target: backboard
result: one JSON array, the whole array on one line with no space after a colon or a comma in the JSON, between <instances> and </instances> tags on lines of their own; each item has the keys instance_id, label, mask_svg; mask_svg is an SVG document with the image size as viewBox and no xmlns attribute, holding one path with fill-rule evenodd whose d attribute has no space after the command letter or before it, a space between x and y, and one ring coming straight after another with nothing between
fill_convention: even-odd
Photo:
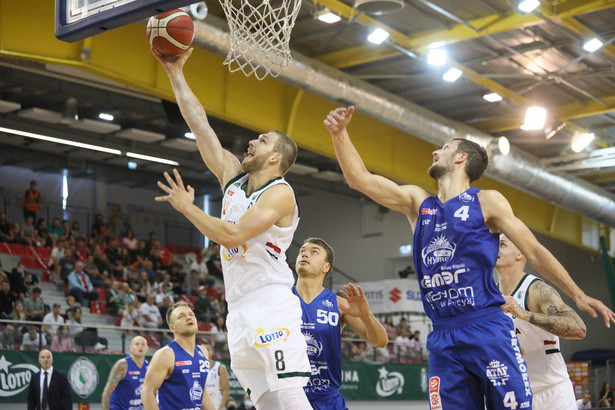
<instances>
[{"instance_id":1,"label":"backboard","mask_svg":"<svg viewBox=\"0 0 615 410\"><path fill-rule=\"evenodd\" d=\"M74 42L103 32L107 30L135 22L163 12L188 5L198 0L55 0L55 34L58 39L68 42Z\"/></svg>"}]
</instances>

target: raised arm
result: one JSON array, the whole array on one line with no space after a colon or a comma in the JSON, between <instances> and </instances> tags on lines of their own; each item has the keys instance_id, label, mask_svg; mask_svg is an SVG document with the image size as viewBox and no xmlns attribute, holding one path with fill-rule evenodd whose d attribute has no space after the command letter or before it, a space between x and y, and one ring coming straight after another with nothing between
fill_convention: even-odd
<instances>
[{"instance_id":1,"label":"raised arm","mask_svg":"<svg viewBox=\"0 0 615 410\"><path fill-rule=\"evenodd\" d=\"M127 368L127 363L125 359L119 359L113 366L111 370L106 384L102 394L102 402L101 402L103 410L109 410L110 406L110 397L113 392L116 388L118 384L125 376Z\"/></svg>"},{"instance_id":2,"label":"raised arm","mask_svg":"<svg viewBox=\"0 0 615 410\"><path fill-rule=\"evenodd\" d=\"M142 389L141 398L145 410L158 410L159 408L156 399L156 393L164 381L164 380L168 378L173 369L174 363L174 354L171 348L165 347L155 353L148 367Z\"/></svg>"},{"instance_id":3,"label":"raised arm","mask_svg":"<svg viewBox=\"0 0 615 410\"><path fill-rule=\"evenodd\" d=\"M330 112L323 123L332 137L337 158L343 173L350 187L361 192L380 204L391 209L404 213L413 219L418 215L418 208L422 202L428 195L424 190L416 186L400 186L396 183L382 176L374 174L368 171L358 152L350 140L347 128L355 108L351 106L347 108L341 107Z\"/></svg>"},{"instance_id":4,"label":"raised arm","mask_svg":"<svg viewBox=\"0 0 615 410\"><path fill-rule=\"evenodd\" d=\"M522 308L511 296L505 296L506 300L506 304L502 307L505 312L510 313L517 317L545 330L554 335L569 339L584 339L586 335L586 327L583 321L575 311L564 303L557 291L553 287L542 281L535 281L529 288L527 297L529 311Z\"/></svg>"},{"instance_id":5,"label":"raised arm","mask_svg":"<svg viewBox=\"0 0 615 410\"><path fill-rule=\"evenodd\" d=\"M194 135L201 155L207 167L217 178L223 188L229 180L241 172L241 165L238 159L230 152L222 147L216 134L209 124L205 110L189 86L183 74L183 66L194 50L191 48L180 56L161 56L152 51L153 55L162 65L168 75L178 104L183 117Z\"/></svg>"},{"instance_id":6,"label":"raised arm","mask_svg":"<svg viewBox=\"0 0 615 410\"><path fill-rule=\"evenodd\" d=\"M342 328L346 324L363 339L373 346L379 348L383 348L387 346L389 340L386 331L383 326L374 316L371 312L367 300L361 287L356 287L352 283L344 286L345 290L340 291L341 297L338 296L338 306L342 315Z\"/></svg>"},{"instance_id":7,"label":"raised arm","mask_svg":"<svg viewBox=\"0 0 615 410\"><path fill-rule=\"evenodd\" d=\"M246 212L236 224L232 224L215 217L210 216L206 214L192 203L194 199L194 190L189 186L185 189L178 170L174 170L175 181L165 172L165 176L168 186L159 181L158 186L169 195L155 198L159 202L170 202L173 207L191 221L199 231L215 242L229 249L239 246L249 239L255 237L264 232L273 225L284 226L289 226L294 210L295 205L293 192L287 185L281 184L270 187L261 195L255 205Z\"/></svg>"},{"instance_id":8,"label":"raised arm","mask_svg":"<svg viewBox=\"0 0 615 410\"><path fill-rule=\"evenodd\" d=\"M542 276L574 300L580 310L587 311L592 317L597 318L599 314L603 316L606 326L610 328L610 322L615 323L615 313L600 301L585 294L573 280L563 266L557 260L536 238L527 226L515 216L510 205L504 196L497 191L485 190L479 193L480 204L483 210L486 224L503 232L523 254L531 266Z\"/></svg>"}]
</instances>

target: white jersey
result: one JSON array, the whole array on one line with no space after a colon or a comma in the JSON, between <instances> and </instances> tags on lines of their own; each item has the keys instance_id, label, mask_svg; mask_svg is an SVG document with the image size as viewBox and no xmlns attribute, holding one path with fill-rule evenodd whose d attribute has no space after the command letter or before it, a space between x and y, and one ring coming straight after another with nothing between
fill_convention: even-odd
<instances>
[{"instance_id":1,"label":"white jersey","mask_svg":"<svg viewBox=\"0 0 615 410\"><path fill-rule=\"evenodd\" d=\"M215 409L219 408L222 401L222 391L220 387L220 377L219 373L220 369L220 362L214 362L214 365L210 369L207 376L206 384L207 390L213 402Z\"/></svg>"},{"instance_id":2,"label":"white jersey","mask_svg":"<svg viewBox=\"0 0 615 410\"><path fill-rule=\"evenodd\" d=\"M299 221L299 212L296 203L291 226L285 227L273 226L261 234L247 241L235 249L228 249L221 246L220 253L226 291L226 299L230 303L255 290L265 286L279 284L288 286L289 291L294 283L294 278L291 270L286 261L286 251L290 245ZM245 190L250 176L246 173L242 173L230 181L225 187L221 219L230 223L237 223L248 209L250 209L267 189L275 185L284 184L290 187L283 177L279 177L270 181L247 196Z\"/></svg>"},{"instance_id":3,"label":"white jersey","mask_svg":"<svg viewBox=\"0 0 615 410\"><path fill-rule=\"evenodd\" d=\"M564 359L560 352L560 345L558 337L526 321L517 318L513 316L513 320L516 332L527 367L531 386L534 393L547 389L557 384L567 382L572 390L572 386ZM527 273L517 286L512 295L520 306L529 311L527 300L527 295L530 285L540 279Z\"/></svg>"}]
</instances>

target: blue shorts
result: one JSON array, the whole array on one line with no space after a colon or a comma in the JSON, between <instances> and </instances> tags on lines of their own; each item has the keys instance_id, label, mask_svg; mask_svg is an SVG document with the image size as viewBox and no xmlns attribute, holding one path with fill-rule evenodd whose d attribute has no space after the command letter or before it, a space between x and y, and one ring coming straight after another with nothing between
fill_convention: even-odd
<instances>
[{"instance_id":1,"label":"blue shorts","mask_svg":"<svg viewBox=\"0 0 615 410\"><path fill-rule=\"evenodd\" d=\"M343 396L338 389L333 389L332 387L330 394L315 396L310 396L308 393L308 399L314 410L348 410Z\"/></svg>"},{"instance_id":2,"label":"blue shorts","mask_svg":"<svg viewBox=\"0 0 615 410\"><path fill-rule=\"evenodd\" d=\"M429 387L430 406L432 410L447 410L454 409L477 410L495 410L523 410L532 408L532 394L527 373L527 368L520 349L512 321L498 306L464 315L461 317L434 322L434 329L428 337L426 346L429 351L430 376Z\"/></svg>"}]
</instances>

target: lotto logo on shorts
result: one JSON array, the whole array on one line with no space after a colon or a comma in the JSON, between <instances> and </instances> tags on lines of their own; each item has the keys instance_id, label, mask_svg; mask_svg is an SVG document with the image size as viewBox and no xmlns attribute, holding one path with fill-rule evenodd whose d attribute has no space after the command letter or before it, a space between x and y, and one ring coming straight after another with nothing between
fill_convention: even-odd
<instances>
[{"instance_id":1,"label":"lotto logo on shorts","mask_svg":"<svg viewBox=\"0 0 615 410\"><path fill-rule=\"evenodd\" d=\"M442 410L441 398L439 393L440 385L440 377L431 377L429 383L429 394L430 406L431 410Z\"/></svg>"},{"instance_id":2,"label":"lotto logo on shorts","mask_svg":"<svg viewBox=\"0 0 615 410\"><path fill-rule=\"evenodd\" d=\"M255 347L260 348L268 346L276 343L281 340L286 341L289 334L289 330L285 328L278 328L266 330L259 327L256 331Z\"/></svg>"}]
</instances>

